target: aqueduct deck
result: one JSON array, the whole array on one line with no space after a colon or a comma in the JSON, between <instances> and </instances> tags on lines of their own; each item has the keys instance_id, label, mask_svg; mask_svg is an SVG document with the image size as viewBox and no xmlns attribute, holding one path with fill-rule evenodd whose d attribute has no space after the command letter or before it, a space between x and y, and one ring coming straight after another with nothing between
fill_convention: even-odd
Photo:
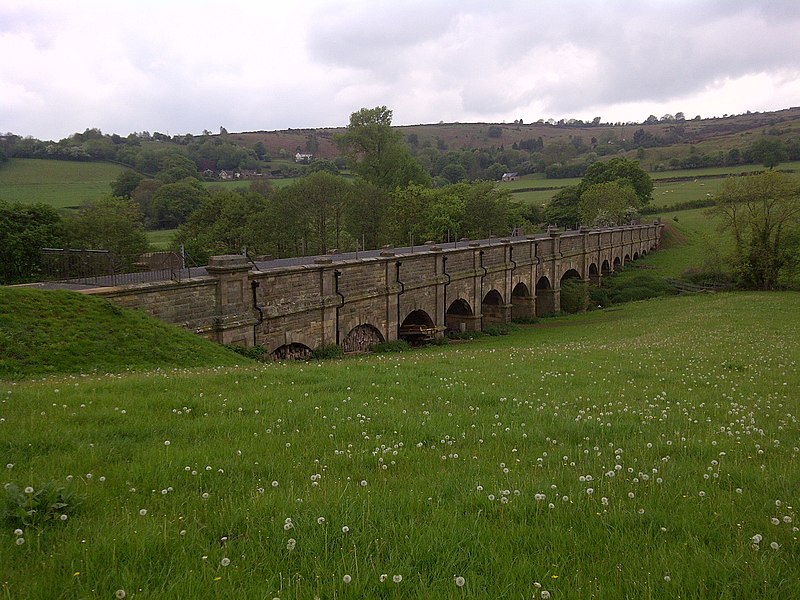
<instances>
[{"instance_id":1,"label":"aqueduct deck","mask_svg":"<svg viewBox=\"0 0 800 600\"><path fill-rule=\"evenodd\" d=\"M276 358L302 355L317 347L336 343L346 351L363 350L378 342L422 334L441 334L445 330L479 330L487 326L560 311L561 282L570 277L596 282L619 267L659 247L662 225L658 223L551 233L540 235L376 251L364 253L250 263L242 255L213 256L202 275L178 282L155 282L89 290L124 306L142 309L154 316L222 343L262 345Z\"/></svg>"}]
</instances>

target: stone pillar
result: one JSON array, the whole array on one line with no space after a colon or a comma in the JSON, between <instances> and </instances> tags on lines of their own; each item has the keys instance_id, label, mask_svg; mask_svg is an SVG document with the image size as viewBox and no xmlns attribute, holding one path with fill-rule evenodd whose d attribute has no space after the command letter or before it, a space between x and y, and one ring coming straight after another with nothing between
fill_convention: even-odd
<instances>
[{"instance_id":1,"label":"stone pillar","mask_svg":"<svg viewBox=\"0 0 800 600\"><path fill-rule=\"evenodd\" d=\"M257 322L252 306L252 293L249 287L248 273L250 268L246 258L241 255L223 255L210 257L208 265L206 269L209 275L217 279L216 298L216 307L214 321L214 328L216 341L223 344L238 344L248 346L253 346L253 327Z\"/></svg>"},{"instance_id":2,"label":"stone pillar","mask_svg":"<svg viewBox=\"0 0 800 600\"><path fill-rule=\"evenodd\" d=\"M321 302L319 332L318 334L320 347L336 343L337 312L337 308L340 304L340 299L335 292L335 277L333 268L324 268L328 265L332 265L333 261L328 255L314 260L314 264L320 267L318 273ZM344 336L349 332L344 332Z\"/></svg>"}]
</instances>

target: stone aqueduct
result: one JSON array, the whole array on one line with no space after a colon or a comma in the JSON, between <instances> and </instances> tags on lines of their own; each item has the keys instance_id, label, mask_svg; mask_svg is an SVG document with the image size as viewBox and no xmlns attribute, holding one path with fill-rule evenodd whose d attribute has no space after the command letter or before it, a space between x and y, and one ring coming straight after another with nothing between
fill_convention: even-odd
<instances>
[{"instance_id":1,"label":"stone aqueduct","mask_svg":"<svg viewBox=\"0 0 800 600\"><path fill-rule=\"evenodd\" d=\"M325 256L303 264L287 265L285 260L250 263L242 255L213 256L203 275L179 281L164 281L89 290L127 307L142 309L161 320L187 328L210 339L227 344L262 345L276 358L301 356L323 345L338 344L346 351L363 350L376 343L425 331L441 336L445 330L479 330L490 325L509 322L513 318L527 318L559 312L561 283L568 278L599 282L603 276L659 247L661 223L564 232L406 249L387 249L357 258Z\"/></svg>"}]
</instances>

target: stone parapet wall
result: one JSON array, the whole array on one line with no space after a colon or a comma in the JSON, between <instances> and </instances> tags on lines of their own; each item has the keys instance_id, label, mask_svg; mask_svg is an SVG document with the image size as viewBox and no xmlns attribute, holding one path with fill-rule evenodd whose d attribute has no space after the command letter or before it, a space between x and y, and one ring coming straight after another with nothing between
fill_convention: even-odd
<instances>
[{"instance_id":1,"label":"stone parapet wall","mask_svg":"<svg viewBox=\"0 0 800 600\"><path fill-rule=\"evenodd\" d=\"M295 353L348 339L353 347L361 348L366 340L395 340L406 318L424 318L439 335L447 326L477 328L482 323L502 323L514 318L553 313L560 309L560 280L569 272L585 280L599 281L602 275L636 255L640 256L659 247L662 225L657 223L612 229L553 232L549 236L470 242L395 254L390 248L377 257L343 260L327 257L307 265L257 270L240 255L212 257L205 276L178 282L157 282L92 290L88 293L102 295L123 306L140 309L171 324L182 326L219 342L248 345L261 344L277 356Z\"/></svg>"}]
</instances>

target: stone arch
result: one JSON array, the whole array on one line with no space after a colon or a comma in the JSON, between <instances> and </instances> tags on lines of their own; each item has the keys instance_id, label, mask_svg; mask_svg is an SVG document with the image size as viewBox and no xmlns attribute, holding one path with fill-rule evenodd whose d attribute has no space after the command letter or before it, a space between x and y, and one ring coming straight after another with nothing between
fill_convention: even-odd
<instances>
[{"instance_id":1,"label":"stone arch","mask_svg":"<svg viewBox=\"0 0 800 600\"><path fill-rule=\"evenodd\" d=\"M633 257L633 259L634 261L638 259L639 257L639 256L638 252L634 252Z\"/></svg>"},{"instance_id":2,"label":"stone arch","mask_svg":"<svg viewBox=\"0 0 800 600\"><path fill-rule=\"evenodd\" d=\"M519 282L512 290L512 312L511 316L512 320L517 319L530 319L535 316L534 307L534 300L527 285L523 282Z\"/></svg>"},{"instance_id":3,"label":"stone arch","mask_svg":"<svg viewBox=\"0 0 800 600\"><path fill-rule=\"evenodd\" d=\"M445 324L448 331L475 331L478 327L478 320L474 313L472 308L468 302L464 299L458 298L451 303L446 312L445 317Z\"/></svg>"},{"instance_id":4,"label":"stone arch","mask_svg":"<svg viewBox=\"0 0 800 600\"><path fill-rule=\"evenodd\" d=\"M417 344L432 340L435 338L436 329L433 321L427 312L421 309L417 309L407 315L400 326L399 337L411 343Z\"/></svg>"},{"instance_id":5,"label":"stone arch","mask_svg":"<svg viewBox=\"0 0 800 600\"><path fill-rule=\"evenodd\" d=\"M577 270L573 269L569 269L562 275L560 283L561 288L559 301L561 310L566 313L575 313L585 311L588 303L588 288Z\"/></svg>"},{"instance_id":6,"label":"stone arch","mask_svg":"<svg viewBox=\"0 0 800 600\"><path fill-rule=\"evenodd\" d=\"M611 273L611 267L608 260L604 260L601 266L601 274L603 275L607 275Z\"/></svg>"},{"instance_id":7,"label":"stone arch","mask_svg":"<svg viewBox=\"0 0 800 600\"><path fill-rule=\"evenodd\" d=\"M502 295L496 289L492 289L483 298L482 303L483 325L487 325L500 324L508 322L508 308L505 304Z\"/></svg>"},{"instance_id":8,"label":"stone arch","mask_svg":"<svg viewBox=\"0 0 800 600\"><path fill-rule=\"evenodd\" d=\"M363 352L367 351L376 345L386 341L380 331L375 327L367 323L356 326L347 334L343 340L341 345L344 352Z\"/></svg>"},{"instance_id":9,"label":"stone arch","mask_svg":"<svg viewBox=\"0 0 800 600\"><path fill-rule=\"evenodd\" d=\"M280 346L270 353L270 358L273 360L306 360L310 357L312 350L307 346L303 344L294 342L295 343L285 344Z\"/></svg>"},{"instance_id":10,"label":"stone arch","mask_svg":"<svg viewBox=\"0 0 800 600\"><path fill-rule=\"evenodd\" d=\"M557 293L553 288L551 283L547 276L542 276L537 281L535 288L536 299L535 302L535 312L536 316L542 316L556 313L559 310Z\"/></svg>"},{"instance_id":11,"label":"stone arch","mask_svg":"<svg viewBox=\"0 0 800 600\"><path fill-rule=\"evenodd\" d=\"M614 258L613 263L614 270L616 270L622 265L621 260L619 256L618 256Z\"/></svg>"},{"instance_id":12,"label":"stone arch","mask_svg":"<svg viewBox=\"0 0 800 600\"><path fill-rule=\"evenodd\" d=\"M630 255L629 254L625 254L623 262L623 264L626 264L631 261Z\"/></svg>"}]
</instances>

